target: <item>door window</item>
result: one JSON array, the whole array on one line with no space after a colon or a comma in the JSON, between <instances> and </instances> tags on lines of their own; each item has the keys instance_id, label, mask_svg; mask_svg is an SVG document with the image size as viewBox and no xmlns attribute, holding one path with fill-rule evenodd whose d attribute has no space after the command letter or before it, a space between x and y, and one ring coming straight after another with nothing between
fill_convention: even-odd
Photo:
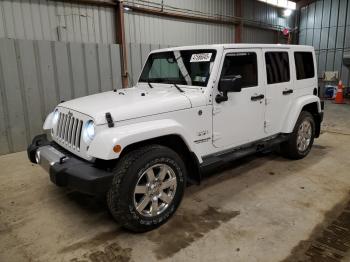
<instances>
[{"instance_id":1,"label":"door window","mask_svg":"<svg viewBox=\"0 0 350 262\"><path fill-rule=\"evenodd\" d=\"M235 76L241 76L242 88L252 87L258 85L257 62L257 56L255 52L239 52L237 53L230 53L226 55L223 66L221 74L221 78L227 78Z\"/></svg>"},{"instance_id":2,"label":"door window","mask_svg":"<svg viewBox=\"0 0 350 262\"><path fill-rule=\"evenodd\" d=\"M290 73L289 62L288 53L286 52L266 52L265 55L266 70L267 78L267 82L268 84L272 84L291 81L290 80Z\"/></svg>"},{"instance_id":3,"label":"door window","mask_svg":"<svg viewBox=\"0 0 350 262\"><path fill-rule=\"evenodd\" d=\"M297 81L298 80L312 78L313 78L315 74L314 69L313 56L311 52L295 52L294 55L296 70Z\"/></svg>"}]
</instances>

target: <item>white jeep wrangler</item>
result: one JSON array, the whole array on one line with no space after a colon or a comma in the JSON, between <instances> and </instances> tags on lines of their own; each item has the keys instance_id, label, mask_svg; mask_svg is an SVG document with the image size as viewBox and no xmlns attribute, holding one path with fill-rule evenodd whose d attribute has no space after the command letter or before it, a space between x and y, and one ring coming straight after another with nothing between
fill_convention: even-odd
<instances>
[{"instance_id":1,"label":"white jeep wrangler","mask_svg":"<svg viewBox=\"0 0 350 262\"><path fill-rule=\"evenodd\" d=\"M319 136L321 122L323 118L323 104L317 96L318 88L315 56L313 48L308 46L245 44L226 44L170 48L153 51L149 56L136 86L88 96L61 103L48 115L43 128L51 133L51 142L43 135L36 136L28 149L28 157L33 163L37 163L46 169L52 182L59 186L65 186L91 195L106 194L109 209L114 218L127 229L138 232L154 229L166 221L174 214L182 199L187 182L200 182L203 169L215 167L229 161L279 145L282 154L292 159L301 159L309 153L315 137Z\"/></svg>"}]
</instances>

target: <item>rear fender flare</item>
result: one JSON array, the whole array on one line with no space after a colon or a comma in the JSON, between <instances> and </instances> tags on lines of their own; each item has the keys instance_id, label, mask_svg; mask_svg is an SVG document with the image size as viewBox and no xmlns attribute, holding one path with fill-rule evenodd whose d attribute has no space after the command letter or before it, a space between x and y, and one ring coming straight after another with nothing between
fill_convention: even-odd
<instances>
[{"instance_id":1,"label":"rear fender flare","mask_svg":"<svg viewBox=\"0 0 350 262\"><path fill-rule=\"evenodd\" d=\"M292 133L295 125L300 114L304 106L316 102L318 107L318 112L322 112L321 111L320 99L316 96L312 95L306 95L308 96L303 96L295 99L294 103L293 103L287 116L285 119L282 130L282 133Z\"/></svg>"}]
</instances>

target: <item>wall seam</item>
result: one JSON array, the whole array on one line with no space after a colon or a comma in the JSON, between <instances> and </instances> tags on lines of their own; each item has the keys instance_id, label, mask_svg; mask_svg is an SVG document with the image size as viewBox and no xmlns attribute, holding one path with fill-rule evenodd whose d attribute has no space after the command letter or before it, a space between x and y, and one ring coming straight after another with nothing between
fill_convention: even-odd
<instances>
[{"instance_id":1,"label":"wall seam","mask_svg":"<svg viewBox=\"0 0 350 262\"><path fill-rule=\"evenodd\" d=\"M116 84L114 81L113 68L112 58L112 54L111 47L112 49L112 44L110 44L108 49L109 51L109 57L110 71L111 75L110 73L111 78L112 90L115 89L117 89Z\"/></svg>"},{"instance_id":2,"label":"wall seam","mask_svg":"<svg viewBox=\"0 0 350 262\"><path fill-rule=\"evenodd\" d=\"M99 51L98 44L94 44L96 45L96 59L97 63L98 67L97 65L98 81L99 85L98 88L99 92L102 92L101 72L100 63L100 56Z\"/></svg>"},{"instance_id":3,"label":"wall seam","mask_svg":"<svg viewBox=\"0 0 350 262\"><path fill-rule=\"evenodd\" d=\"M342 54L341 58L343 59L345 50L346 31L347 31L346 29L348 25L347 24L348 13L349 5L349 1L346 1L346 9L344 25L344 30L343 43ZM342 78L343 66L344 66L342 62L341 64L340 73L340 78ZM349 78L348 81L350 81Z\"/></svg>"},{"instance_id":4,"label":"wall seam","mask_svg":"<svg viewBox=\"0 0 350 262\"><path fill-rule=\"evenodd\" d=\"M69 74L71 86L71 95L72 99L75 98L74 81L72 69L72 65L71 48L71 43L69 43L66 45L68 58Z\"/></svg>"},{"instance_id":5,"label":"wall seam","mask_svg":"<svg viewBox=\"0 0 350 262\"><path fill-rule=\"evenodd\" d=\"M59 89L58 74L57 63L57 59L55 49L55 42L53 41L50 42L50 46L51 52L53 65L54 77L54 86L56 94L56 99L57 105L60 101L61 97Z\"/></svg>"},{"instance_id":6,"label":"wall seam","mask_svg":"<svg viewBox=\"0 0 350 262\"><path fill-rule=\"evenodd\" d=\"M331 15L333 0L331 0L329 16L328 27L327 43L327 45L326 50L327 48L326 54L325 67L325 71L327 71L328 54L329 41L330 27Z\"/></svg>"},{"instance_id":7,"label":"wall seam","mask_svg":"<svg viewBox=\"0 0 350 262\"><path fill-rule=\"evenodd\" d=\"M9 118L9 108L6 97L5 83L3 69L3 61L1 58L1 52L0 54L0 90L2 99L4 115L5 127L5 131L7 139L8 148L10 152L14 152L13 142L11 134Z\"/></svg>"},{"instance_id":8,"label":"wall seam","mask_svg":"<svg viewBox=\"0 0 350 262\"><path fill-rule=\"evenodd\" d=\"M1 2L0 1L0 6L2 14L3 21L4 27L4 35L7 39L8 35L8 32L6 22L5 13L3 5L5 3Z\"/></svg>"},{"instance_id":9,"label":"wall seam","mask_svg":"<svg viewBox=\"0 0 350 262\"><path fill-rule=\"evenodd\" d=\"M333 62L332 69L334 71L335 60L336 56L337 44L338 31L339 27L339 12L341 3L340 0L338 2L337 18L336 32L335 39L334 47L335 47L333 58Z\"/></svg>"},{"instance_id":10,"label":"wall seam","mask_svg":"<svg viewBox=\"0 0 350 262\"><path fill-rule=\"evenodd\" d=\"M17 40L14 40L14 46L16 58L16 63L19 79L20 92L21 96L22 104L22 110L24 118L24 122L26 130L25 131L27 144L29 144L31 137L29 119L28 113L27 109L28 107L26 99L26 93L24 85L23 66L22 68L21 58L21 54L19 48L19 44Z\"/></svg>"},{"instance_id":11,"label":"wall seam","mask_svg":"<svg viewBox=\"0 0 350 262\"><path fill-rule=\"evenodd\" d=\"M85 83L85 87L86 95L89 95L90 91L89 93L88 83L88 79L87 75L88 75L87 69L86 52L86 47L85 45L87 44L82 43L81 46L82 44L83 59L84 75Z\"/></svg>"},{"instance_id":12,"label":"wall seam","mask_svg":"<svg viewBox=\"0 0 350 262\"><path fill-rule=\"evenodd\" d=\"M40 60L40 54L38 45L38 41L33 41L34 53L36 68L38 83L39 94L41 103L41 117L42 121L44 121L46 116L45 115L46 103L44 97L44 91L42 79L41 65Z\"/></svg>"}]
</instances>

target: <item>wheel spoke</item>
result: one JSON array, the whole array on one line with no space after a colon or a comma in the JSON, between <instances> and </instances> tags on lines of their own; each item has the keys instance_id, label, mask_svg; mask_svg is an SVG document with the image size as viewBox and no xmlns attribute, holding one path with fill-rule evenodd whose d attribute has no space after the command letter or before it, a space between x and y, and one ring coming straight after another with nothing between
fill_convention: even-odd
<instances>
[{"instance_id":1,"label":"wheel spoke","mask_svg":"<svg viewBox=\"0 0 350 262\"><path fill-rule=\"evenodd\" d=\"M158 215L157 214L157 213L159 209L158 202L158 198L153 198L152 201L151 210L152 216Z\"/></svg>"},{"instance_id":2,"label":"wheel spoke","mask_svg":"<svg viewBox=\"0 0 350 262\"><path fill-rule=\"evenodd\" d=\"M164 202L168 204L171 202L172 198L164 192L162 192L159 198Z\"/></svg>"},{"instance_id":3,"label":"wheel spoke","mask_svg":"<svg viewBox=\"0 0 350 262\"><path fill-rule=\"evenodd\" d=\"M140 185L136 186L135 190L135 194L145 194L147 191L147 187L144 185Z\"/></svg>"},{"instance_id":4,"label":"wheel spoke","mask_svg":"<svg viewBox=\"0 0 350 262\"><path fill-rule=\"evenodd\" d=\"M165 179L167 172L168 174L168 170L169 169L165 168L165 166L161 166L158 178L159 178L160 181L163 181Z\"/></svg>"},{"instance_id":5,"label":"wheel spoke","mask_svg":"<svg viewBox=\"0 0 350 262\"><path fill-rule=\"evenodd\" d=\"M175 185L176 185L176 178L174 177L172 178L171 178L168 180L163 182L161 186L162 191L163 190Z\"/></svg>"},{"instance_id":6,"label":"wheel spoke","mask_svg":"<svg viewBox=\"0 0 350 262\"><path fill-rule=\"evenodd\" d=\"M148 181L151 182L155 180L155 175L152 167L151 169L150 167L149 171L148 169L146 173Z\"/></svg>"},{"instance_id":7,"label":"wheel spoke","mask_svg":"<svg viewBox=\"0 0 350 262\"><path fill-rule=\"evenodd\" d=\"M297 140L297 144L299 145L302 138L300 135L298 135Z\"/></svg>"},{"instance_id":8,"label":"wheel spoke","mask_svg":"<svg viewBox=\"0 0 350 262\"><path fill-rule=\"evenodd\" d=\"M137 211L142 212L146 207L150 201L150 197L146 195L144 197L137 207Z\"/></svg>"}]
</instances>

